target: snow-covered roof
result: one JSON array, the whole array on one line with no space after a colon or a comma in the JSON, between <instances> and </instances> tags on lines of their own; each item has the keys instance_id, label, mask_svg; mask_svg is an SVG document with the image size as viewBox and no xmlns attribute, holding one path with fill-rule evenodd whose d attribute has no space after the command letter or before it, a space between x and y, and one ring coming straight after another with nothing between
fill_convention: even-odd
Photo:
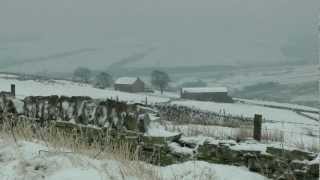
<instances>
[{"instance_id":1,"label":"snow-covered roof","mask_svg":"<svg viewBox=\"0 0 320 180\"><path fill-rule=\"evenodd\" d=\"M225 87L204 87L202 88L182 88L182 92L185 93L185 92L188 93L203 93L218 92L228 92L228 89Z\"/></svg>"},{"instance_id":2,"label":"snow-covered roof","mask_svg":"<svg viewBox=\"0 0 320 180\"><path fill-rule=\"evenodd\" d=\"M115 82L115 84L126 84L130 85L135 83L138 79L137 77L120 77L122 78L118 78Z\"/></svg>"}]
</instances>

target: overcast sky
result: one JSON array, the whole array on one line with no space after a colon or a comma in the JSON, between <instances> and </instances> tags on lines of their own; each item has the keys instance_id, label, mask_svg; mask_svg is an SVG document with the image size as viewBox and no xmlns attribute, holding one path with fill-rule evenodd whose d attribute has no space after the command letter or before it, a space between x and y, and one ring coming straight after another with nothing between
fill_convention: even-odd
<instances>
[{"instance_id":1,"label":"overcast sky","mask_svg":"<svg viewBox=\"0 0 320 180\"><path fill-rule=\"evenodd\" d=\"M0 64L2 70L53 71L65 71L80 65L98 69L108 68L113 63L132 58L132 63L124 64L128 66L170 66L230 64L290 61L294 56L284 56L281 48L288 46L292 49L299 48L300 44L307 49L315 48L320 1L316 0L0 0ZM144 55L133 59L139 53Z\"/></svg>"}]
</instances>

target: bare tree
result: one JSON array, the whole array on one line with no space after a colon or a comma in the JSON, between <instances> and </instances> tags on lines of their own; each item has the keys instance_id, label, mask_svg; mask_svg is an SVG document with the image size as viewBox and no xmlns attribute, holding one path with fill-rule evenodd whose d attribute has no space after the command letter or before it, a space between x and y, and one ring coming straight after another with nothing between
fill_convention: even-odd
<instances>
[{"instance_id":1,"label":"bare tree","mask_svg":"<svg viewBox=\"0 0 320 180\"><path fill-rule=\"evenodd\" d=\"M98 88L104 89L111 86L113 82L112 76L109 74L105 72L102 72L98 74L95 79L94 85L97 89Z\"/></svg>"},{"instance_id":2,"label":"bare tree","mask_svg":"<svg viewBox=\"0 0 320 180\"><path fill-rule=\"evenodd\" d=\"M161 92L162 95L164 90L166 88L167 88L170 81L170 79L169 75L165 72L160 71L156 70L152 72L151 77L151 82L153 86L159 87L159 88Z\"/></svg>"},{"instance_id":3,"label":"bare tree","mask_svg":"<svg viewBox=\"0 0 320 180\"><path fill-rule=\"evenodd\" d=\"M83 82L88 83L90 81L91 75L91 70L87 68L83 67L80 67L76 69L73 74L73 78L74 80Z\"/></svg>"}]
</instances>

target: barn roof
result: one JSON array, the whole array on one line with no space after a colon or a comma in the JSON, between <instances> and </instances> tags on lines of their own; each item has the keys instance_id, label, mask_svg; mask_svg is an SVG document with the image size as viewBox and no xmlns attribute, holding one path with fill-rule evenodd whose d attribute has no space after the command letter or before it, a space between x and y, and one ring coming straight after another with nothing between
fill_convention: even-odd
<instances>
[{"instance_id":1,"label":"barn roof","mask_svg":"<svg viewBox=\"0 0 320 180\"><path fill-rule=\"evenodd\" d=\"M185 93L207 93L222 92L228 92L228 89L225 87L203 87L201 88L182 88L182 92Z\"/></svg>"},{"instance_id":2,"label":"barn roof","mask_svg":"<svg viewBox=\"0 0 320 180\"><path fill-rule=\"evenodd\" d=\"M115 84L124 84L131 85L135 83L138 79L137 77L120 77L122 78L118 78L115 82Z\"/></svg>"}]
</instances>

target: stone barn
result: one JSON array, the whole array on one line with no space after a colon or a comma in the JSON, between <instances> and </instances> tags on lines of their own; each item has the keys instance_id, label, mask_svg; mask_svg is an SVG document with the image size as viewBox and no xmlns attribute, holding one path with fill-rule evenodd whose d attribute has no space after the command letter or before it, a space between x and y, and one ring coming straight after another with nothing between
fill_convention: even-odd
<instances>
[{"instance_id":1,"label":"stone barn","mask_svg":"<svg viewBox=\"0 0 320 180\"><path fill-rule=\"evenodd\" d=\"M225 87L204 87L198 88L182 88L181 91L181 98L188 99L203 101L211 101L220 102L231 103L233 102L232 98L228 95L228 89Z\"/></svg>"},{"instance_id":2,"label":"stone barn","mask_svg":"<svg viewBox=\"0 0 320 180\"><path fill-rule=\"evenodd\" d=\"M140 78L136 77L122 77L118 79L115 82L114 86L115 90L119 90L120 91L136 93L137 92L144 92L145 88L145 84Z\"/></svg>"}]
</instances>

